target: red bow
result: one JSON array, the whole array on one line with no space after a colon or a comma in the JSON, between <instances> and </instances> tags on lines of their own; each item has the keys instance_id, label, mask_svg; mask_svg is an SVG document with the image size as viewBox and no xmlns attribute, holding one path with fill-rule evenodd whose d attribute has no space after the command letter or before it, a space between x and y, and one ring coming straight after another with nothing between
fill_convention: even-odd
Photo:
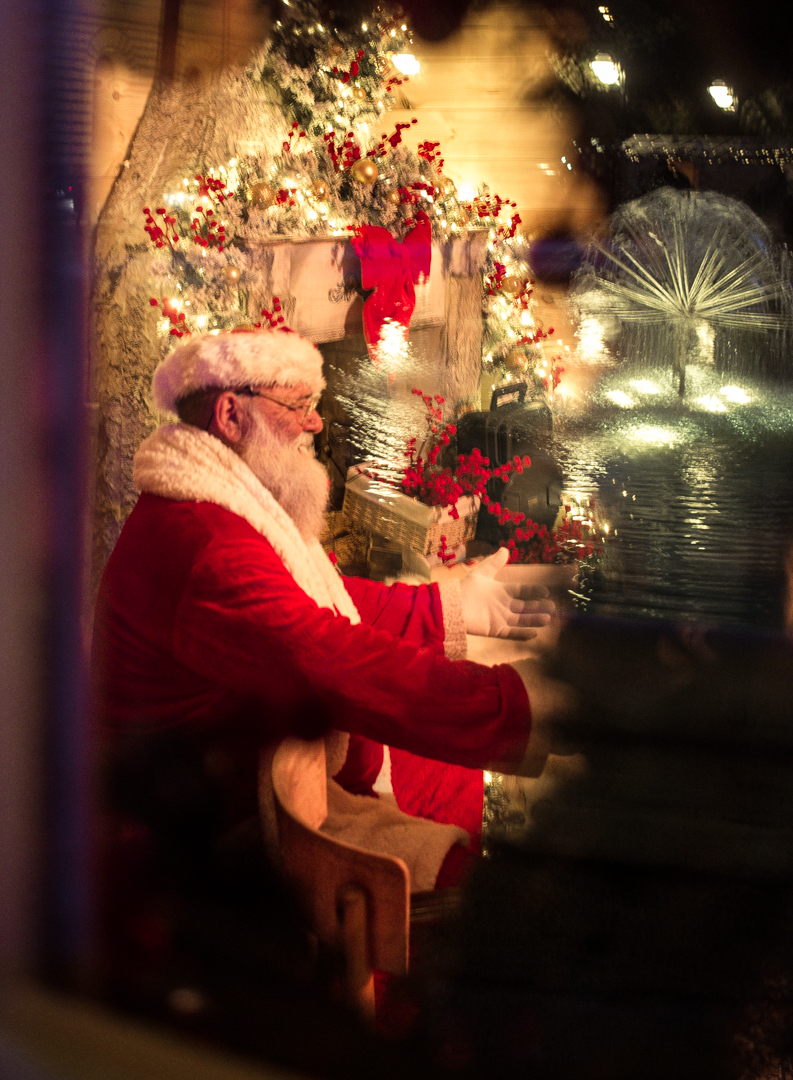
<instances>
[{"instance_id":1,"label":"red bow","mask_svg":"<svg viewBox=\"0 0 793 1080\"><path fill-rule=\"evenodd\" d=\"M405 327L406 336L415 306L415 285L421 275L429 277L431 261L431 228L428 216L422 211L417 215L418 223L406 235L400 244L385 227L359 226L351 243L361 260L363 289L376 289L364 304L363 319L364 336L372 358L376 360L376 353L383 325L388 318L400 323Z\"/></svg>"}]
</instances>

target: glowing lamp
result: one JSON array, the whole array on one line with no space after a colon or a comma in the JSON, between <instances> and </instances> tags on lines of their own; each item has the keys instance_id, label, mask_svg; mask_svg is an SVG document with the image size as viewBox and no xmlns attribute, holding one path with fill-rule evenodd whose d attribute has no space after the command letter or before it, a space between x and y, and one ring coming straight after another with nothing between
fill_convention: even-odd
<instances>
[{"instance_id":1,"label":"glowing lamp","mask_svg":"<svg viewBox=\"0 0 793 1080\"><path fill-rule=\"evenodd\" d=\"M400 53L392 55L392 60L393 66L403 74L408 75L414 75L418 73L420 69L420 63L413 54L405 53Z\"/></svg>"},{"instance_id":2,"label":"glowing lamp","mask_svg":"<svg viewBox=\"0 0 793 1080\"><path fill-rule=\"evenodd\" d=\"M594 74L601 83L608 86L615 85L620 81L621 71L619 65L615 63L609 54L598 53L590 65Z\"/></svg>"},{"instance_id":3,"label":"glowing lamp","mask_svg":"<svg viewBox=\"0 0 793 1080\"><path fill-rule=\"evenodd\" d=\"M707 90L718 107L728 111L734 110L735 101L732 89L722 80L716 79Z\"/></svg>"}]
</instances>

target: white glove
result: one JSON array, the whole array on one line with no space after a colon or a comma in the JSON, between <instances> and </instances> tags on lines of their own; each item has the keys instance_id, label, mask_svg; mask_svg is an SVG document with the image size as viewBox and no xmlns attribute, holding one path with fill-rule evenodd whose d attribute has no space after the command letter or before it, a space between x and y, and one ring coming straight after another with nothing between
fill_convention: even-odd
<instances>
[{"instance_id":1,"label":"white glove","mask_svg":"<svg viewBox=\"0 0 793 1080\"><path fill-rule=\"evenodd\" d=\"M555 604L547 598L549 594L547 588L501 583L494 580L495 576L507 563L509 555L505 547L483 560L460 581L463 613L467 634L527 640L535 636L535 628L548 625L555 610Z\"/></svg>"}]
</instances>

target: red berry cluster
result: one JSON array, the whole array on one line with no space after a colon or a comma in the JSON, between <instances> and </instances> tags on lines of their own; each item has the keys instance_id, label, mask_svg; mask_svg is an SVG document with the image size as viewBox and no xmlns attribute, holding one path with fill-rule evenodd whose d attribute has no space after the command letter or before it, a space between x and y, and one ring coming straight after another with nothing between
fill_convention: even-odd
<instances>
[{"instance_id":1,"label":"red berry cluster","mask_svg":"<svg viewBox=\"0 0 793 1080\"><path fill-rule=\"evenodd\" d=\"M455 560L456 557L454 551L448 550L447 540L446 536L440 536L439 549L437 553L440 560L445 565Z\"/></svg>"},{"instance_id":2,"label":"red berry cluster","mask_svg":"<svg viewBox=\"0 0 793 1080\"><path fill-rule=\"evenodd\" d=\"M355 134L351 131L347 132L341 144L337 148L335 140L337 135L333 130L323 136L327 151L331 159L336 172L349 169L353 163L361 158L361 150L355 140ZM370 151L370 156L374 156L374 151Z\"/></svg>"},{"instance_id":3,"label":"red berry cluster","mask_svg":"<svg viewBox=\"0 0 793 1080\"><path fill-rule=\"evenodd\" d=\"M508 200L503 200L497 193L492 196L485 195L476 197L473 202L464 206L468 213L477 215L480 220L489 217L497 217L504 206L516 208L517 204ZM497 238L505 240L512 238L516 235L518 225L522 223L520 215L516 213L511 217L509 225L500 225L496 231Z\"/></svg>"},{"instance_id":4,"label":"red berry cluster","mask_svg":"<svg viewBox=\"0 0 793 1080\"><path fill-rule=\"evenodd\" d=\"M552 326L547 332L538 327L532 332L522 336L515 342L516 346L520 346L524 344L536 344L550 337L555 332Z\"/></svg>"},{"instance_id":5,"label":"red berry cluster","mask_svg":"<svg viewBox=\"0 0 793 1080\"><path fill-rule=\"evenodd\" d=\"M533 289L534 281L524 281L514 298L514 304L521 310L528 310L530 300L533 294Z\"/></svg>"},{"instance_id":6,"label":"red berry cluster","mask_svg":"<svg viewBox=\"0 0 793 1080\"><path fill-rule=\"evenodd\" d=\"M544 386L547 391L555 390L559 385L561 381L561 377L565 370L558 362L562 356L556 356L551 362L551 372L550 376L543 377L542 381ZM552 327L548 334L554 333Z\"/></svg>"},{"instance_id":7,"label":"red berry cluster","mask_svg":"<svg viewBox=\"0 0 793 1080\"><path fill-rule=\"evenodd\" d=\"M201 216L192 218L190 226L194 243L205 248L216 243L220 252L226 244L226 226L217 220L216 210L234 195L226 189L223 181L212 177L198 174L194 177L198 184L198 197L208 199L209 206L197 205L194 212ZM146 218L144 228L157 248L162 248L167 245L172 248L182 239L176 231L177 221L175 216L169 215L164 207L155 208L154 213L162 218L163 228L157 224L150 208L146 207L142 210Z\"/></svg>"},{"instance_id":8,"label":"red berry cluster","mask_svg":"<svg viewBox=\"0 0 793 1080\"><path fill-rule=\"evenodd\" d=\"M493 195L481 195L476 197L471 204L467 204L465 208L469 213L475 214L481 219L488 217L498 217L503 206L509 206L516 208L516 203L501 198L497 193Z\"/></svg>"},{"instance_id":9,"label":"red berry cluster","mask_svg":"<svg viewBox=\"0 0 793 1080\"><path fill-rule=\"evenodd\" d=\"M500 292L504 277L506 276L506 266L502 263L494 261L494 270L485 277L485 286L487 295L493 296Z\"/></svg>"},{"instance_id":10,"label":"red berry cluster","mask_svg":"<svg viewBox=\"0 0 793 1080\"><path fill-rule=\"evenodd\" d=\"M261 314L267 322L271 329L281 329L286 330L290 329L283 325L285 320L282 313L282 309L279 297L275 296L272 298L273 308L272 312L266 308L261 309ZM264 324L258 322L253 325L258 329Z\"/></svg>"},{"instance_id":11,"label":"red berry cluster","mask_svg":"<svg viewBox=\"0 0 793 1080\"><path fill-rule=\"evenodd\" d=\"M442 170L444 162L440 155L440 142L435 142L425 141L419 144L417 152L419 157L430 163L434 163L439 172Z\"/></svg>"},{"instance_id":12,"label":"red berry cluster","mask_svg":"<svg viewBox=\"0 0 793 1080\"><path fill-rule=\"evenodd\" d=\"M296 204L294 197L294 193L296 189L282 188L277 191L275 198L276 205L280 205L295 206Z\"/></svg>"},{"instance_id":13,"label":"red berry cluster","mask_svg":"<svg viewBox=\"0 0 793 1080\"><path fill-rule=\"evenodd\" d=\"M303 138L307 138L307 134L305 130L299 130L300 126L297 120L291 126L290 130L287 135L287 139L282 144L282 148L285 153L291 152L293 139L297 136L298 139Z\"/></svg>"},{"instance_id":14,"label":"red berry cluster","mask_svg":"<svg viewBox=\"0 0 793 1080\"><path fill-rule=\"evenodd\" d=\"M191 219L191 228L194 243L205 248L216 244L218 251L223 251L227 241L225 224L219 221L213 203L218 209L234 194L227 191L223 182L213 177L196 174L195 179L198 183L198 196L209 201L209 206L199 204L195 206L195 214L200 215Z\"/></svg>"},{"instance_id":15,"label":"red berry cluster","mask_svg":"<svg viewBox=\"0 0 793 1080\"><path fill-rule=\"evenodd\" d=\"M517 458L502 466L493 467L477 448L467 455L459 455L454 468L440 466L438 460L442 447L450 444L451 437L456 434L456 426L451 424L443 425L441 405L445 402L439 395L434 398L415 388L412 393L421 397L427 410L428 436L433 438L433 444L425 459L416 450L416 438L410 439L405 453L409 463L404 468L401 488L407 494L415 497L427 505L449 507L451 517L456 520L459 516L457 501L467 495L478 497L488 506L491 513L510 514L498 504L491 504L486 491L487 484L494 476L505 482L512 471L521 472L531 464L529 457Z\"/></svg>"},{"instance_id":16,"label":"red berry cluster","mask_svg":"<svg viewBox=\"0 0 793 1080\"><path fill-rule=\"evenodd\" d=\"M171 324L170 335L179 338L191 334L186 325L186 317L184 313L180 313L168 298L163 298L161 302L154 298L150 298L150 306L161 308L163 314Z\"/></svg>"},{"instance_id":17,"label":"red berry cluster","mask_svg":"<svg viewBox=\"0 0 793 1080\"><path fill-rule=\"evenodd\" d=\"M337 67L332 67L332 72L342 83L347 84L352 79L357 78L360 68L359 63L363 58L365 54L364 49L360 49L356 55L355 59L351 63L349 71L342 70Z\"/></svg>"},{"instance_id":18,"label":"red berry cluster","mask_svg":"<svg viewBox=\"0 0 793 1080\"><path fill-rule=\"evenodd\" d=\"M516 213L511 217L509 226L500 226L497 230L497 236L502 239L509 239L514 237L517 231L517 226L523 222L520 215ZM513 203L512 206L517 205Z\"/></svg>"},{"instance_id":19,"label":"red berry cluster","mask_svg":"<svg viewBox=\"0 0 793 1080\"><path fill-rule=\"evenodd\" d=\"M410 184L410 186L416 193L423 191L433 199L437 190L434 185L430 183L421 181L416 181ZM420 197L418 194L413 195L413 201L419 201Z\"/></svg>"},{"instance_id":20,"label":"red berry cluster","mask_svg":"<svg viewBox=\"0 0 793 1080\"><path fill-rule=\"evenodd\" d=\"M164 228L157 224L149 208L145 207L142 211L146 217L144 228L150 238L157 248L162 248L167 245L171 247L180 241L179 235L175 232L176 218L167 214L166 209L162 207L156 208L155 213L163 219Z\"/></svg>"},{"instance_id":21,"label":"red berry cluster","mask_svg":"<svg viewBox=\"0 0 793 1080\"><path fill-rule=\"evenodd\" d=\"M387 146L394 148L402 142L402 132L418 122L415 116L410 122L400 123L396 123L394 132L390 135L383 133L378 144L374 150L369 152L369 156L378 156L382 157L386 155L388 151Z\"/></svg>"},{"instance_id":22,"label":"red berry cluster","mask_svg":"<svg viewBox=\"0 0 793 1080\"><path fill-rule=\"evenodd\" d=\"M191 221L191 227L194 243L205 248L216 244L219 252L223 252L226 241L226 232L225 225L217 221L214 210L210 207L205 208L200 204L195 207L195 213L201 217L193 217Z\"/></svg>"},{"instance_id":23,"label":"red berry cluster","mask_svg":"<svg viewBox=\"0 0 793 1080\"><path fill-rule=\"evenodd\" d=\"M410 229L414 224L422 223L426 224L429 220L427 213L422 208L416 212L415 219L411 217L406 218L403 222L403 228L406 230Z\"/></svg>"},{"instance_id":24,"label":"red berry cluster","mask_svg":"<svg viewBox=\"0 0 793 1080\"><path fill-rule=\"evenodd\" d=\"M509 549L509 563L569 563L603 551L604 541L593 526L570 517L571 506L567 505L562 520L555 530L531 521L520 527L515 528L510 538L501 545Z\"/></svg>"},{"instance_id":25,"label":"red berry cluster","mask_svg":"<svg viewBox=\"0 0 793 1080\"><path fill-rule=\"evenodd\" d=\"M421 198L417 190L410 190L413 188L428 190L434 190L431 185L425 185L421 182L417 182L407 187L398 187L397 190L399 194L401 204L416 204L420 202Z\"/></svg>"},{"instance_id":26,"label":"red berry cluster","mask_svg":"<svg viewBox=\"0 0 793 1080\"><path fill-rule=\"evenodd\" d=\"M233 192L229 192L225 187L225 183L218 179L208 176L204 176L197 174L194 179L198 182L198 191L199 197L208 197L222 204L228 199L233 198Z\"/></svg>"},{"instance_id":27,"label":"red berry cluster","mask_svg":"<svg viewBox=\"0 0 793 1080\"><path fill-rule=\"evenodd\" d=\"M394 86L400 86L409 81L409 77L404 75L399 77L395 76L390 77L386 82L384 88L384 94L390 94Z\"/></svg>"},{"instance_id":28,"label":"red berry cluster","mask_svg":"<svg viewBox=\"0 0 793 1080\"><path fill-rule=\"evenodd\" d=\"M322 136L327 151L331 159L336 172L340 171L339 156L339 152L335 144L335 132L331 130Z\"/></svg>"}]
</instances>

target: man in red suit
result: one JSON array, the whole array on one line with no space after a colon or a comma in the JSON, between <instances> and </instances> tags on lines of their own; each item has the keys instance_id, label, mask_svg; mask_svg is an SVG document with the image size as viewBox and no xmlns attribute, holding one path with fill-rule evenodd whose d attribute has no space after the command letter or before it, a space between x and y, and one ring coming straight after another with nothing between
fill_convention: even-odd
<instances>
[{"instance_id":1,"label":"man in red suit","mask_svg":"<svg viewBox=\"0 0 793 1080\"><path fill-rule=\"evenodd\" d=\"M554 607L543 592L507 588L493 580L504 554L494 556L460 581L418 586L341 578L318 542L327 498L327 476L313 454L313 437L323 426L315 407L323 387L321 355L311 343L290 331L270 330L192 338L175 349L154 373L154 405L178 414L182 422L162 426L142 444L134 460L134 480L142 493L121 534L102 578L96 616L95 644L102 737L110 757L127 762L140 756L139 748L189 745L223 790L219 814L230 831L256 813L256 762L261 748L288 735L327 736L330 783L328 831L406 859L415 890L432 888L450 848L467 840L450 806L444 824L432 824L401 814L391 800L373 798L371 788L382 762L382 745L471 770L493 769L537 774L548 751L548 723L567 707L567 691L519 664L487 668L465 660L466 633L527 637L551 619ZM150 753L162 762L169 755L159 748Z\"/></svg>"}]
</instances>

